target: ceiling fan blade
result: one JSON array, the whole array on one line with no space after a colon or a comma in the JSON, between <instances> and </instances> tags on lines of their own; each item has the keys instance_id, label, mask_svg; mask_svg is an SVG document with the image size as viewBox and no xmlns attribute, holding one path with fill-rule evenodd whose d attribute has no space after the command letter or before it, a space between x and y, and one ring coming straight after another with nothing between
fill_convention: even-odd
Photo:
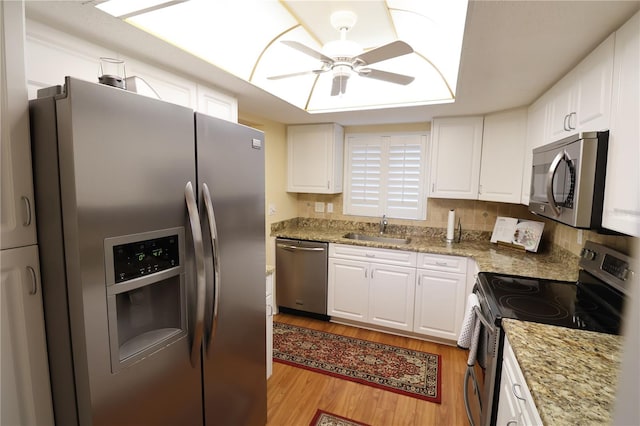
<instances>
[{"instance_id":1,"label":"ceiling fan blade","mask_svg":"<svg viewBox=\"0 0 640 426\"><path fill-rule=\"evenodd\" d=\"M344 94L346 91L346 87L348 79L348 76L342 75L335 75L332 82L331 96L336 96L340 94Z\"/></svg>"},{"instance_id":2,"label":"ceiling fan blade","mask_svg":"<svg viewBox=\"0 0 640 426\"><path fill-rule=\"evenodd\" d=\"M398 40L388 44L378 47L354 57L353 59L368 65L407 54L414 52L411 46L403 41Z\"/></svg>"},{"instance_id":3,"label":"ceiling fan blade","mask_svg":"<svg viewBox=\"0 0 640 426\"><path fill-rule=\"evenodd\" d=\"M406 85L412 82L415 78L411 76L384 71L375 69L365 68L367 69L361 69L357 72L360 76L389 82L397 84Z\"/></svg>"},{"instance_id":4,"label":"ceiling fan blade","mask_svg":"<svg viewBox=\"0 0 640 426\"><path fill-rule=\"evenodd\" d=\"M333 63L333 59L299 42L286 40L282 40L281 42L286 45L293 48L314 58L330 64Z\"/></svg>"},{"instance_id":5,"label":"ceiling fan blade","mask_svg":"<svg viewBox=\"0 0 640 426\"><path fill-rule=\"evenodd\" d=\"M329 70L319 69L318 70L314 70L298 72L267 77L267 79L272 80L277 80L286 78L299 76L313 74L319 74L327 71Z\"/></svg>"}]
</instances>

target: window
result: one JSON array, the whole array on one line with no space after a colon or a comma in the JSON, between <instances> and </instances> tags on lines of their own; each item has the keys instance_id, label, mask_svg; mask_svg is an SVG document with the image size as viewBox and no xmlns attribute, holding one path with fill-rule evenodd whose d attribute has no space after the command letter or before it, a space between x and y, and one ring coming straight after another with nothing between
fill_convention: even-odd
<instances>
[{"instance_id":1,"label":"window","mask_svg":"<svg viewBox=\"0 0 640 426\"><path fill-rule=\"evenodd\" d=\"M378 216L386 215L391 218L413 219L422 220L426 219L426 161L427 133L401 133L397 134L346 134L346 142L344 208L343 213L347 215Z\"/></svg>"}]
</instances>

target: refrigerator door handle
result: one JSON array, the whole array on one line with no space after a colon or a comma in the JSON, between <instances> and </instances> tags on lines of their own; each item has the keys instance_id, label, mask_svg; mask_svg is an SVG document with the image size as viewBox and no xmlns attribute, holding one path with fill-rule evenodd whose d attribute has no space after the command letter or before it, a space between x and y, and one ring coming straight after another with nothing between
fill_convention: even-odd
<instances>
[{"instance_id":1,"label":"refrigerator door handle","mask_svg":"<svg viewBox=\"0 0 640 426\"><path fill-rule=\"evenodd\" d=\"M193 239L194 247L196 270L196 276L195 323L191 351L191 363L194 368L198 366L199 356L203 339L205 308L206 276L202 233L194 190L191 182L187 182L185 189L185 197Z\"/></svg>"},{"instance_id":2,"label":"refrigerator door handle","mask_svg":"<svg viewBox=\"0 0 640 426\"><path fill-rule=\"evenodd\" d=\"M221 283L220 280L220 269L218 240L218 236L214 210L211 196L209 188L207 184L203 182L203 196L207 217L209 224L212 251L213 265L213 279L211 283L211 292L213 295L213 310L211 318L211 324L209 324L209 336L206 349L209 351L217 330L219 301Z\"/></svg>"}]
</instances>

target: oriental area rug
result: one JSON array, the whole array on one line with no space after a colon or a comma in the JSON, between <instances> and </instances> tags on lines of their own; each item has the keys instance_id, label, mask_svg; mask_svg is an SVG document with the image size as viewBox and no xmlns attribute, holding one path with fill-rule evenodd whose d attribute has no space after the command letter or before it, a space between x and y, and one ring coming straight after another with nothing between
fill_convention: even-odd
<instances>
[{"instance_id":1,"label":"oriental area rug","mask_svg":"<svg viewBox=\"0 0 640 426\"><path fill-rule=\"evenodd\" d=\"M441 402L441 360L439 355L343 336L282 323L274 322L273 337L273 360L279 362L394 392L437 403Z\"/></svg>"},{"instance_id":2,"label":"oriental area rug","mask_svg":"<svg viewBox=\"0 0 640 426\"><path fill-rule=\"evenodd\" d=\"M309 425L310 426L370 426L367 424L359 422L318 409L316 412L314 417Z\"/></svg>"}]
</instances>

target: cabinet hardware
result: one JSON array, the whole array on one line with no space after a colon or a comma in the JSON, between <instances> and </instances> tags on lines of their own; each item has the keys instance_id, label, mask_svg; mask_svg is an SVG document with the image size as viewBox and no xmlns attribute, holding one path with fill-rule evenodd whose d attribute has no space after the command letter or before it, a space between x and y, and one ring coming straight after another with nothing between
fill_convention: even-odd
<instances>
[{"instance_id":1,"label":"cabinet hardware","mask_svg":"<svg viewBox=\"0 0 640 426\"><path fill-rule=\"evenodd\" d=\"M29 295L34 295L36 294L38 290L37 281L37 277L35 271L31 266L27 266L26 268L29 273L31 280L31 288L29 291Z\"/></svg>"},{"instance_id":2,"label":"cabinet hardware","mask_svg":"<svg viewBox=\"0 0 640 426\"><path fill-rule=\"evenodd\" d=\"M327 184L327 189L330 189L330 182L328 179Z\"/></svg>"},{"instance_id":3,"label":"cabinet hardware","mask_svg":"<svg viewBox=\"0 0 640 426\"><path fill-rule=\"evenodd\" d=\"M526 399L520 396L516 391L516 387L521 388L520 384L516 383L515 382L512 386L512 392L517 399L524 401L526 401Z\"/></svg>"},{"instance_id":4,"label":"cabinet hardware","mask_svg":"<svg viewBox=\"0 0 640 426\"><path fill-rule=\"evenodd\" d=\"M435 264L438 266L448 266L447 262L440 261L436 261Z\"/></svg>"},{"instance_id":5,"label":"cabinet hardware","mask_svg":"<svg viewBox=\"0 0 640 426\"><path fill-rule=\"evenodd\" d=\"M23 222L23 226L27 226L31 225L32 217L31 206L29 198L25 196L22 196L21 198L25 207L25 217Z\"/></svg>"},{"instance_id":6,"label":"cabinet hardware","mask_svg":"<svg viewBox=\"0 0 640 426\"><path fill-rule=\"evenodd\" d=\"M367 275L367 269L364 269L365 278L369 277Z\"/></svg>"},{"instance_id":7,"label":"cabinet hardware","mask_svg":"<svg viewBox=\"0 0 640 426\"><path fill-rule=\"evenodd\" d=\"M568 127L568 123L569 115L565 115L564 117L563 126L564 131L568 131L571 129Z\"/></svg>"},{"instance_id":8,"label":"cabinet hardware","mask_svg":"<svg viewBox=\"0 0 640 426\"><path fill-rule=\"evenodd\" d=\"M570 130L574 130L576 129L576 125L572 126L571 121L571 117L575 117L576 119L575 121L577 122L577 113L575 112L571 112L569 115L568 125Z\"/></svg>"}]
</instances>

